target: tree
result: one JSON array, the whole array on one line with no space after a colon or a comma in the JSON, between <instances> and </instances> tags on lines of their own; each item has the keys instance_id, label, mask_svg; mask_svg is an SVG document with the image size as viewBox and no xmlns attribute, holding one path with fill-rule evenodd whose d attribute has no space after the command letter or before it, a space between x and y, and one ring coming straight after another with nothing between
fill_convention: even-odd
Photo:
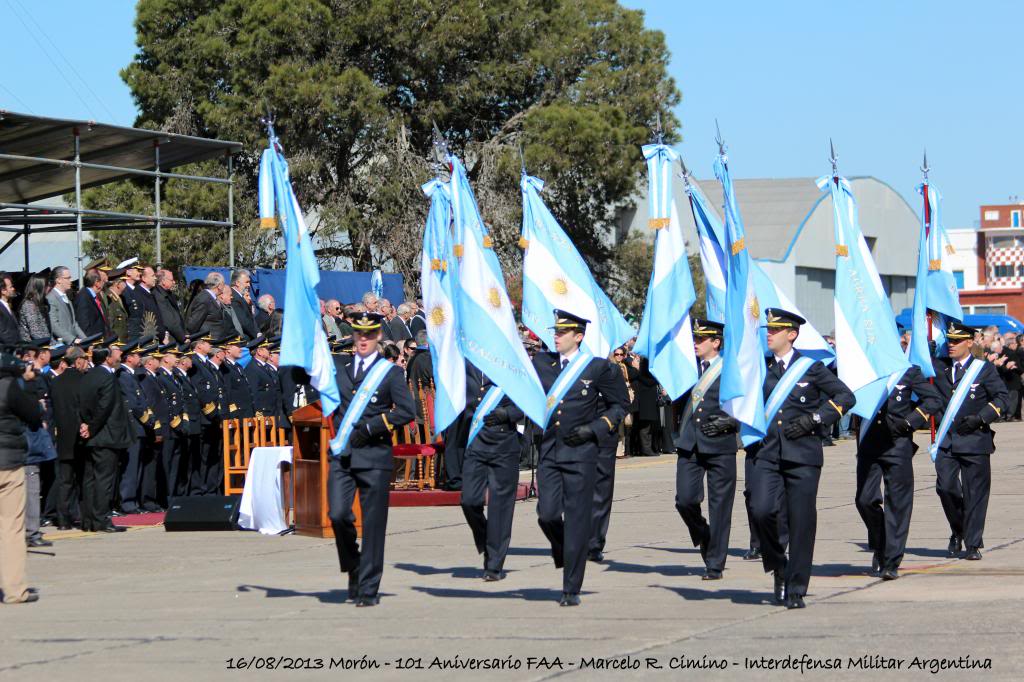
<instances>
[{"instance_id":1,"label":"tree","mask_svg":"<svg viewBox=\"0 0 1024 682\"><path fill-rule=\"evenodd\" d=\"M237 160L239 199L236 215L242 230L254 235L258 155L266 140L259 118L271 113L287 156L300 204L316 216L311 225L323 266L347 265L362 270L381 267L403 273L410 284L417 280L420 237L428 205L418 189L436 170L431 166L432 121L444 131L452 150L464 158L503 265L518 269L520 146L531 173L546 179L548 204L599 274L610 260L606 242L617 208L627 204L644 168L639 147L651 138L650 127L659 113L668 141L675 141L677 123L670 111L680 98L665 69L669 58L662 33L644 29L642 12L623 8L612 0L163 0L139 0L136 21L138 54L122 73L141 111L137 125L243 142L246 151ZM246 266L272 256L273 244L246 252ZM104 198L130 190L105 190Z\"/></svg>"},{"instance_id":2,"label":"tree","mask_svg":"<svg viewBox=\"0 0 1024 682\"><path fill-rule=\"evenodd\" d=\"M613 261L610 276L611 284L607 289L616 306L625 317L639 328L642 317L653 266L654 248L654 241L638 233L630 233L619 248ZM688 259L696 295L696 300L690 311L692 317L702 317L705 313L705 282L703 270L699 255L691 254Z\"/></svg>"}]
</instances>

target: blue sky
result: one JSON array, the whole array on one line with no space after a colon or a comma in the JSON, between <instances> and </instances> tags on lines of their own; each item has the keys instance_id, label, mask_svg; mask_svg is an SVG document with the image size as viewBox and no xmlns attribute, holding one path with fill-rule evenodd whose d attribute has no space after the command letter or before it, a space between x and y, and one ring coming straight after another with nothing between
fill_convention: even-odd
<instances>
[{"instance_id":1,"label":"blue sky","mask_svg":"<svg viewBox=\"0 0 1024 682\"><path fill-rule=\"evenodd\" d=\"M946 227L973 227L979 204L1002 202L1021 191L1019 163L1024 147L1018 129L1024 102L1016 79L1021 66L1019 29L1024 23L1024 3L993 0L971 3L946 1L772 2L757 1L623 0L624 5L645 10L647 26L663 31L672 54L671 72L684 96L677 113L683 124L680 150L699 178L710 177L714 152L714 118L719 118L735 177L814 177L828 172L828 137L834 138L843 175L874 175L892 186L918 208L916 193L922 149L927 146L933 182L943 191ZM0 108L60 117L89 118L130 126L135 116L134 103L117 73L134 55L134 3L124 0L85 3L68 0L0 0L0 15L7 30L0 44Z\"/></svg>"}]
</instances>

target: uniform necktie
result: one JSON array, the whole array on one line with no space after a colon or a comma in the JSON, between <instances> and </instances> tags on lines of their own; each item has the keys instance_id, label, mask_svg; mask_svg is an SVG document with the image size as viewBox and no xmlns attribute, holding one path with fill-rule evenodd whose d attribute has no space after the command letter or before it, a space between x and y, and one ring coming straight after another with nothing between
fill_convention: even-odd
<instances>
[{"instance_id":1,"label":"uniform necktie","mask_svg":"<svg viewBox=\"0 0 1024 682\"><path fill-rule=\"evenodd\" d=\"M709 366L709 365L708 361L704 360L702 360L700 364L699 376L701 376L705 373Z\"/></svg>"},{"instance_id":2,"label":"uniform necktie","mask_svg":"<svg viewBox=\"0 0 1024 682\"><path fill-rule=\"evenodd\" d=\"M784 373L786 370L786 365L784 360L779 360L777 364L778 364L780 374Z\"/></svg>"},{"instance_id":3,"label":"uniform necktie","mask_svg":"<svg viewBox=\"0 0 1024 682\"><path fill-rule=\"evenodd\" d=\"M357 382L363 378L364 368L364 359L360 357L357 361L357 365L355 377L355 381Z\"/></svg>"},{"instance_id":4,"label":"uniform necktie","mask_svg":"<svg viewBox=\"0 0 1024 682\"><path fill-rule=\"evenodd\" d=\"M561 369L564 370L570 362L566 359L562 359L561 362Z\"/></svg>"},{"instance_id":5,"label":"uniform necktie","mask_svg":"<svg viewBox=\"0 0 1024 682\"><path fill-rule=\"evenodd\" d=\"M953 379L954 383L958 382L963 376L963 365L959 362L955 362L953 370Z\"/></svg>"}]
</instances>

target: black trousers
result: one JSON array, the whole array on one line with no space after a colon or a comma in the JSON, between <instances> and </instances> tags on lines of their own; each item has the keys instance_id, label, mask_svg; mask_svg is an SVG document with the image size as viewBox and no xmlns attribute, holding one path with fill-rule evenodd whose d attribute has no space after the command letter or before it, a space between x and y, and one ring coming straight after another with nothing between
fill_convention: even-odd
<instances>
[{"instance_id":1,"label":"black trousers","mask_svg":"<svg viewBox=\"0 0 1024 682\"><path fill-rule=\"evenodd\" d=\"M83 469L82 500L82 530L98 530L110 524L111 506L114 495L114 484L121 450L103 447L88 447L86 451L86 456Z\"/></svg>"},{"instance_id":2,"label":"black trousers","mask_svg":"<svg viewBox=\"0 0 1024 682\"><path fill-rule=\"evenodd\" d=\"M913 462L911 456L894 454L878 456L862 455L857 459L855 504L867 529L869 547L876 554L882 555L882 570L898 568L904 555L912 515L914 488Z\"/></svg>"},{"instance_id":3,"label":"black trousers","mask_svg":"<svg viewBox=\"0 0 1024 682\"><path fill-rule=\"evenodd\" d=\"M144 438L138 437L121 455L119 488L120 496L120 506L122 511L126 513L136 513L140 506L140 449Z\"/></svg>"},{"instance_id":4,"label":"black trousers","mask_svg":"<svg viewBox=\"0 0 1024 682\"><path fill-rule=\"evenodd\" d=\"M939 449L935 463L937 476L936 489L952 533L962 537L967 548L984 548L983 537L991 486L990 454L957 453Z\"/></svg>"},{"instance_id":5,"label":"black trousers","mask_svg":"<svg viewBox=\"0 0 1024 682\"><path fill-rule=\"evenodd\" d=\"M463 470L465 455L465 447L459 444L467 442L471 421L464 413L446 430L444 439L446 444L450 444L450 447L446 447L443 456L444 476L446 488L453 490L460 490L463 482Z\"/></svg>"},{"instance_id":6,"label":"black trousers","mask_svg":"<svg viewBox=\"0 0 1024 682\"><path fill-rule=\"evenodd\" d=\"M610 523L614 486L617 442L609 447L600 447L596 464L596 475L595 479L589 552L603 552Z\"/></svg>"},{"instance_id":7,"label":"black trousers","mask_svg":"<svg viewBox=\"0 0 1024 682\"><path fill-rule=\"evenodd\" d=\"M695 451L678 450L675 506L688 529L694 546L707 542L705 565L710 570L722 572L726 563L736 485L736 453L714 454L705 454ZM704 482L706 474L707 480L708 520L701 514L701 505L705 496Z\"/></svg>"},{"instance_id":8,"label":"black trousers","mask_svg":"<svg viewBox=\"0 0 1024 682\"><path fill-rule=\"evenodd\" d=\"M595 461L559 463L548 457L542 457L538 467L538 523L551 545L553 557L556 567L563 568L563 593L578 594L582 587L591 532L593 499L596 474L596 465Z\"/></svg>"},{"instance_id":9,"label":"black trousers","mask_svg":"<svg viewBox=\"0 0 1024 682\"><path fill-rule=\"evenodd\" d=\"M221 444L222 438L222 432L219 424L203 425L199 439L198 455L192 459L189 477L189 495L215 495L219 494L223 480L223 456Z\"/></svg>"},{"instance_id":10,"label":"black trousers","mask_svg":"<svg viewBox=\"0 0 1024 682\"><path fill-rule=\"evenodd\" d=\"M175 432L165 436L161 446L159 476L161 481L160 488L160 496L163 506L167 507L167 499L178 495L177 487L180 459L180 447L181 435Z\"/></svg>"},{"instance_id":11,"label":"black trousers","mask_svg":"<svg viewBox=\"0 0 1024 682\"><path fill-rule=\"evenodd\" d=\"M56 510L58 525L71 525L77 519L81 519L79 500L79 494L83 471L85 454L83 452L72 460L57 460L57 501Z\"/></svg>"},{"instance_id":12,"label":"black trousers","mask_svg":"<svg viewBox=\"0 0 1024 682\"><path fill-rule=\"evenodd\" d=\"M201 443L199 434L185 434L180 439L180 453L177 488L177 496L195 495L192 488L192 474L197 466L197 462L200 458L200 451Z\"/></svg>"},{"instance_id":13,"label":"black trousers","mask_svg":"<svg viewBox=\"0 0 1024 682\"><path fill-rule=\"evenodd\" d=\"M157 443L154 437L148 434L141 442L139 454L139 496L142 506L148 509L159 507L158 471L161 463L161 454L163 443Z\"/></svg>"},{"instance_id":14,"label":"black trousers","mask_svg":"<svg viewBox=\"0 0 1024 682\"><path fill-rule=\"evenodd\" d=\"M751 493L751 504L758 536L761 543L762 559L765 571L784 570L787 594L806 596L810 578L816 533L816 496L822 467L783 461L769 461L755 457ZM786 544L783 540L780 517L783 506L787 511L789 560L786 559Z\"/></svg>"},{"instance_id":15,"label":"black trousers","mask_svg":"<svg viewBox=\"0 0 1024 682\"><path fill-rule=\"evenodd\" d=\"M461 507L472 533L477 551L485 556L484 568L489 571L500 572L506 558L511 538L515 500L519 474L518 466L520 454L518 450L505 453L481 453L470 447L466 452L462 473ZM487 504L487 514L484 513L485 499Z\"/></svg>"},{"instance_id":16,"label":"black trousers","mask_svg":"<svg viewBox=\"0 0 1024 682\"><path fill-rule=\"evenodd\" d=\"M358 571L359 596L372 597L377 596L384 566L384 552L391 474L391 469L353 469L339 458L332 457L329 464L328 496L329 514L334 532L340 567L343 572ZM362 531L362 549L358 547L353 505L357 489L361 509Z\"/></svg>"},{"instance_id":17,"label":"black trousers","mask_svg":"<svg viewBox=\"0 0 1024 682\"><path fill-rule=\"evenodd\" d=\"M655 456L652 442L654 429L656 422L651 420L635 420L633 429L635 440L632 456Z\"/></svg>"},{"instance_id":18,"label":"black trousers","mask_svg":"<svg viewBox=\"0 0 1024 682\"><path fill-rule=\"evenodd\" d=\"M754 550L760 550L761 544L758 538L751 502L751 481L754 476L754 459L748 455L744 459L745 481L743 493L749 531L749 549ZM788 546L788 539L789 535L787 505L780 503L779 510L780 538L784 546Z\"/></svg>"}]
</instances>

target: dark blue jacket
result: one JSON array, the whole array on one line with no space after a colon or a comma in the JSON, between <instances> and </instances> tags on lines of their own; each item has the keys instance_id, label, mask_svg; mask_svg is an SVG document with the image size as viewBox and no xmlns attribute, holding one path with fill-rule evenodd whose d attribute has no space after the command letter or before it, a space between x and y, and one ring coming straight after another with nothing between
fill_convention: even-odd
<instances>
[{"instance_id":1,"label":"dark blue jacket","mask_svg":"<svg viewBox=\"0 0 1024 682\"><path fill-rule=\"evenodd\" d=\"M927 425L930 417L939 413L943 403L936 388L923 375L916 366L912 366L895 385L892 391L876 415L864 436L858 443L858 456L865 457L899 456L912 457L917 448L911 435L897 436L892 433L889 424L889 417L909 422L915 431Z\"/></svg>"},{"instance_id":2,"label":"dark blue jacket","mask_svg":"<svg viewBox=\"0 0 1024 682\"><path fill-rule=\"evenodd\" d=\"M465 446L467 450L467 457L471 453L478 458L487 459L493 455L506 455L513 454L518 459L522 447L521 438L516 425L524 416L523 412L505 395L496 407L506 410L506 420L502 423L492 426L483 425L473 442ZM492 381L478 369L467 361L466 366L466 407L461 418L466 420L467 425L471 424L477 408L492 385ZM470 426L466 427L464 436L468 437Z\"/></svg>"},{"instance_id":3,"label":"dark blue jacket","mask_svg":"<svg viewBox=\"0 0 1024 682\"><path fill-rule=\"evenodd\" d=\"M712 382L694 408L690 409L694 388L687 392L676 402L676 413L680 418L673 441L677 448L690 452L697 451L703 454L715 455L722 454L735 455L738 449L737 436L735 432L709 437L700 430L702 424L708 420L716 417L730 420L729 415L722 410L719 400L720 376Z\"/></svg>"},{"instance_id":4,"label":"dark blue jacket","mask_svg":"<svg viewBox=\"0 0 1024 682\"><path fill-rule=\"evenodd\" d=\"M1008 392L994 365L987 361L972 385L971 389L957 413L955 419L944 440L940 445L941 449L958 453L973 454L991 454L994 450L994 434L989 425L1005 413L1009 406ZM935 359L933 363L935 370L935 385L942 399L943 415L952 397L952 394L959 382L953 383L951 373L954 363L949 357ZM965 417L975 414L982 418L983 426L965 435L958 434L958 427ZM964 368L964 375L971 363L980 361L972 358ZM937 429L942 415L936 415Z\"/></svg>"},{"instance_id":5,"label":"dark blue jacket","mask_svg":"<svg viewBox=\"0 0 1024 682\"><path fill-rule=\"evenodd\" d=\"M392 446L392 431L411 422L414 417L414 403L401 367L392 365L377 388L353 429L367 430L372 437L365 446L354 449L349 445L341 454L343 461L347 460L348 466L355 469L393 469ZM373 364L364 371L363 376L357 383L353 377L353 357L350 357L337 377L340 396L340 406L334 416L335 429L339 428L343 415L371 369L381 362L388 363L379 352Z\"/></svg>"},{"instance_id":6,"label":"dark blue jacket","mask_svg":"<svg viewBox=\"0 0 1024 682\"><path fill-rule=\"evenodd\" d=\"M226 405L224 416L227 419L252 418L255 414L253 398L253 390L249 383L241 366L225 359L220 368L221 376L223 380L224 398Z\"/></svg>"}]
</instances>

